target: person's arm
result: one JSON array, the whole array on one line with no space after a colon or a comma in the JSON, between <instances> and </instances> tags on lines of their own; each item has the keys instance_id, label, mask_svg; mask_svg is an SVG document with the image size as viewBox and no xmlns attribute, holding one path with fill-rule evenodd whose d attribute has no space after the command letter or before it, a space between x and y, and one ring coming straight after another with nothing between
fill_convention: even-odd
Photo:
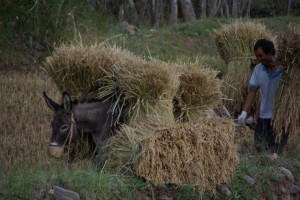
<instances>
[{"instance_id":1,"label":"person's arm","mask_svg":"<svg viewBox=\"0 0 300 200\"><path fill-rule=\"evenodd\" d=\"M256 96L257 90L256 88L249 88L249 89L245 102L243 109L243 112L244 110L247 114L248 113L254 101Z\"/></svg>"},{"instance_id":2,"label":"person's arm","mask_svg":"<svg viewBox=\"0 0 300 200\"><path fill-rule=\"evenodd\" d=\"M258 69L256 68L255 68L250 79L249 84L249 88L247 96L245 100L244 106L242 111L238 117L238 123L239 125L243 125L245 124L248 113L255 99L257 91L259 88L259 83L257 77L257 72L254 72Z\"/></svg>"}]
</instances>

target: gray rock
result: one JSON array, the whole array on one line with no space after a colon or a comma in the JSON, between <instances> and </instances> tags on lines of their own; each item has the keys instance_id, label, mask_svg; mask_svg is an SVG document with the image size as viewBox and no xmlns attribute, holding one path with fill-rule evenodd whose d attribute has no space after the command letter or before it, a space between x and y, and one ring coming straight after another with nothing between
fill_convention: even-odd
<instances>
[{"instance_id":1,"label":"gray rock","mask_svg":"<svg viewBox=\"0 0 300 200\"><path fill-rule=\"evenodd\" d=\"M225 196L229 198L230 196L231 198L232 194L229 188L225 185L221 185L219 188L220 192Z\"/></svg>"},{"instance_id":2,"label":"gray rock","mask_svg":"<svg viewBox=\"0 0 300 200\"><path fill-rule=\"evenodd\" d=\"M279 167L278 170L279 168L279 172L283 174L283 176L284 174L287 180L293 183L294 181L294 177L290 170L287 169L283 167Z\"/></svg>"},{"instance_id":3,"label":"gray rock","mask_svg":"<svg viewBox=\"0 0 300 200\"><path fill-rule=\"evenodd\" d=\"M250 186L253 186L255 183L254 179L251 177L247 175L246 176L245 174L244 179Z\"/></svg>"},{"instance_id":4,"label":"gray rock","mask_svg":"<svg viewBox=\"0 0 300 200\"><path fill-rule=\"evenodd\" d=\"M300 187L296 185L292 184L291 184L289 188L289 193L292 194L296 194L300 192Z\"/></svg>"},{"instance_id":5,"label":"gray rock","mask_svg":"<svg viewBox=\"0 0 300 200\"><path fill-rule=\"evenodd\" d=\"M80 200L80 197L78 193L68 190L58 186L53 186L54 194L52 195L54 195L56 199L61 200Z\"/></svg>"},{"instance_id":6,"label":"gray rock","mask_svg":"<svg viewBox=\"0 0 300 200\"><path fill-rule=\"evenodd\" d=\"M274 175L277 180L281 181L285 181L286 179L285 175L279 172L275 172Z\"/></svg>"}]
</instances>

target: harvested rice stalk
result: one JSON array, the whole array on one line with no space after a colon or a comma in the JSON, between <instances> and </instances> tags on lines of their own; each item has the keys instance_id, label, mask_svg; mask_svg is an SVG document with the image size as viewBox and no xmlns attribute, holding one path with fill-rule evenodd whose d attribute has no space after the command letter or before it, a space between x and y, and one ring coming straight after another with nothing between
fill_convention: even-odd
<instances>
[{"instance_id":1,"label":"harvested rice stalk","mask_svg":"<svg viewBox=\"0 0 300 200\"><path fill-rule=\"evenodd\" d=\"M283 73L282 80L280 84L278 92L276 96L275 103L273 110L274 115L273 118L273 122L274 130L278 141L284 132L288 132L292 135L297 134L299 135L300 117L300 108L299 104L300 100L300 39L300 25L292 25L290 24L285 32L280 36L279 41L278 55L278 60L283 67Z\"/></svg>"},{"instance_id":2,"label":"harvested rice stalk","mask_svg":"<svg viewBox=\"0 0 300 200\"><path fill-rule=\"evenodd\" d=\"M227 64L232 61L236 59L243 59L241 58L249 59L254 58L253 48L257 40L263 38L273 41L275 44L275 39L267 28L259 22L237 20L229 24L223 24L220 29L214 29L212 33L219 53L222 58L225 62Z\"/></svg>"},{"instance_id":3,"label":"harvested rice stalk","mask_svg":"<svg viewBox=\"0 0 300 200\"><path fill-rule=\"evenodd\" d=\"M179 185L188 184L197 185L201 191L208 190L215 190L217 185L230 182L232 176L238 161L237 147L234 143L234 133L235 129L232 120L216 118L210 118L197 123L179 123L157 131L149 137L141 141L142 151L135 166L135 170L137 175L145 178L146 180L158 185L163 185L167 183L171 183Z\"/></svg>"},{"instance_id":4,"label":"harvested rice stalk","mask_svg":"<svg viewBox=\"0 0 300 200\"><path fill-rule=\"evenodd\" d=\"M142 133L136 132L135 129L126 125L123 125L120 131L114 136L109 139L105 151L106 151L105 155L106 159L106 167L111 170L115 172L119 172L128 170L132 169L133 164L135 163L140 152L140 147L139 143L145 135Z\"/></svg>"},{"instance_id":5,"label":"harvested rice stalk","mask_svg":"<svg viewBox=\"0 0 300 200\"><path fill-rule=\"evenodd\" d=\"M211 69L205 68L196 64L189 64L180 66L183 68L179 78L180 82L179 88L176 95L175 100L175 116L177 120L182 121L191 121L198 120L206 115L206 111L210 108L215 108L221 101L220 80L216 77L218 72Z\"/></svg>"},{"instance_id":6,"label":"harvested rice stalk","mask_svg":"<svg viewBox=\"0 0 300 200\"><path fill-rule=\"evenodd\" d=\"M176 71L169 64L161 61L153 60L149 60L151 61L138 63L137 64L124 67L120 65L115 66L112 73L108 76L98 81L103 82L110 82L109 87L99 88L98 97L101 98L107 95L112 96L119 95L115 104L116 106L122 100L124 103L124 107L128 124L132 125L141 121L150 116L160 117L167 122L172 122L174 121L172 100L176 93L179 84Z\"/></svg>"},{"instance_id":7,"label":"harvested rice stalk","mask_svg":"<svg viewBox=\"0 0 300 200\"><path fill-rule=\"evenodd\" d=\"M104 44L90 46L86 46L79 44L72 44L68 45L62 45L54 50L53 55L47 58L44 64L44 68L56 84L61 91L67 91L72 97L77 99L99 79L107 75L107 72L110 72L115 65L122 65L120 66L130 65L142 62L142 59L134 55L130 52L116 47L111 47Z\"/></svg>"},{"instance_id":8,"label":"harvested rice stalk","mask_svg":"<svg viewBox=\"0 0 300 200\"><path fill-rule=\"evenodd\" d=\"M97 98L114 97L116 102L111 109L122 109L126 108L125 112L129 124L143 119L148 116L163 116L166 121L174 121L172 100L177 90L178 84L178 80L173 68L167 63L160 61L152 60L148 62L134 55L128 51L102 44L102 45L87 46L79 45L63 45L55 50L52 56L47 58L45 65L45 69L55 82L58 87L61 91L67 91L71 94L73 98L81 100L88 100ZM123 108L116 107L122 104Z\"/></svg>"},{"instance_id":9,"label":"harvested rice stalk","mask_svg":"<svg viewBox=\"0 0 300 200\"><path fill-rule=\"evenodd\" d=\"M101 158L101 162L100 165L103 165L103 163L106 159L106 167L111 170L117 173L124 172L128 170L133 170L135 164L140 154L142 149L141 142L147 138L152 136L156 130L162 129L166 126L163 119L159 118L152 119L148 118L137 124L134 124L134 128L127 125L123 125L116 135L110 138L105 148L105 159Z\"/></svg>"}]
</instances>

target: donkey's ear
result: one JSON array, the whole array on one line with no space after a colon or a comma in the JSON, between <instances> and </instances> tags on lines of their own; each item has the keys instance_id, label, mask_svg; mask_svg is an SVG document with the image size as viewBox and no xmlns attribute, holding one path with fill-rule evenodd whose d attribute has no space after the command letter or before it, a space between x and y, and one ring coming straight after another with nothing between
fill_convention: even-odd
<instances>
[{"instance_id":1,"label":"donkey's ear","mask_svg":"<svg viewBox=\"0 0 300 200\"><path fill-rule=\"evenodd\" d=\"M43 91L43 97L48 107L53 111L57 111L59 108L60 107L59 104L58 104L51 99L47 96L45 91Z\"/></svg>"},{"instance_id":2,"label":"donkey's ear","mask_svg":"<svg viewBox=\"0 0 300 200\"><path fill-rule=\"evenodd\" d=\"M72 104L70 95L66 92L63 92L63 106L64 110L68 113L71 113L72 108Z\"/></svg>"}]
</instances>

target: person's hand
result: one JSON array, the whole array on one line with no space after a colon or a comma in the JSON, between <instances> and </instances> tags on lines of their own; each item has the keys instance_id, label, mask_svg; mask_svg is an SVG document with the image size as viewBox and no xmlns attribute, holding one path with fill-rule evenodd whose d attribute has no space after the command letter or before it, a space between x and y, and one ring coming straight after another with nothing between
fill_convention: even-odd
<instances>
[{"instance_id":1,"label":"person's hand","mask_svg":"<svg viewBox=\"0 0 300 200\"><path fill-rule=\"evenodd\" d=\"M238 117L238 123L241 127L242 126L245 124L247 116L247 112L246 111L242 111L240 115Z\"/></svg>"}]
</instances>

